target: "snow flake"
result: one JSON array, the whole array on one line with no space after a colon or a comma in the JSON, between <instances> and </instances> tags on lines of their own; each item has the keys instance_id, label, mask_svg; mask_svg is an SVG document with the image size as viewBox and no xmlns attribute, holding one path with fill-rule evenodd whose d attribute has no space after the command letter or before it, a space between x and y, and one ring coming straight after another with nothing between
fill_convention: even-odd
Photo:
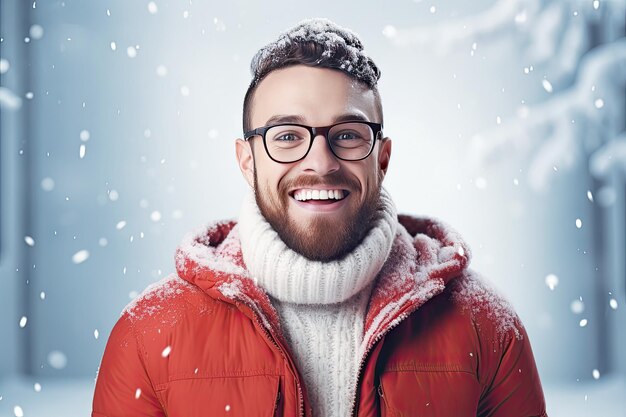
<instances>
[{"instance_id":1,"label":"snow flake","mask_svg":"<svg viewBox=\"0 0 626 417\"><path fill-rule=\"evenodd\" d=\"M575 222L576 226L578 229L582 228L582 220L579 218L577 218Z\"/></svg>"},{"instance_id":2,"label":"snow flake","mask_svg":"<svg viewBox=\"0 0 626 417\"><path fill-rule=\"evenodd\" d=\"M40 298L41 300L45 300L46 295L44 291L41 291L40 294Z\"/></svg>"},{"instance_id":3,"label":"snow flake","mask_svg":"<svg viewBox=\"0 0 626 417\"><path fill-rule=\"evenodd\" d=\"M593 378L596 380L598 380L600 377L600 373L598 369L593 369L592 374Z\"/></svg>"},{"instance_id":4,"label":"snow flake","mask_svg":"<svg viewBox=\"0 0 626 417\"><path fill-rule=\"evenodd\" d=\"M216 17L214 17L214 20L215 30L219 32L222 32L226 30L226 26L225 23Z\"/></svg>"},{"instance_id":5,"label":"snow flake","mask_svg":"<svg viewBox=\"0 0 626 417\"><path fill-rule=\"evenodd\" d=\"M135 399L139 399L141 395L142 391L140 388L137 388L135 392Z\"/></svg>"},{"instance_id":6,"label":"snow flake","mask_svg":"<svg viewBox=\"0 0 626 417\"><path fill-rule=\"evenodd\" d=\"M543 79L542 81L542 85L546 92L551 93L553 92L553 87L551 83L546 79Z\"/></svg>"},{"instance_id":7,"label":"snow flake","mask_svg":"<svg viewBox=\"0 0 626 417\"><path fill-rule=\"evenodd\" d=\"M119 230L123 229L126 225L128 223L124 220L120 220L116 225L116 229Z\"/></svg>"},{"instance_id":8,"label":"snow flake","mask_svg":"<svg viewBox=\"0 0 626 417\"><path fill-rule=\"evenodd\" d=\"M585 309L584 302L580 299L576 299L571 302L570 307L572 313L576 314L580 314L585 311L583 310Z\"/></svg>"},{"instance_id":9,"label":"snow flake","mask_svg":"<svg viewBox=\"0 0 626 417\"><path fill-rule=\"evenodd\" d=\"M10 68L10 63L7 59L3 58L1 58L0 61L0 74L5 74Z\"/></svg>"},{"instance_id":10,"label":"snow flake","mask_svg":"<svg viewBox=\"0 0 626 417\"><path fill-rule=\"evenodd\" d=\"M594 101L595 108L596 107L598 109L602 108L604 105L604 100L600 98L599 98Z\"/></svg>"},{"instance_id":11,"label":"snow flake","mask_svg":"<svg viewBox=\"0 0 626 417\"><path fill-rule=\"evenodd\" d=\"M614 310L616 310L618 307L618 303L616 299L615 298L611 298L609 301L609 306Z\"/></svg>"},{"instance_id":12,"label":"snow flake","mask_svg":"<svg viewBox=\"0 0 626 417\"><path fill-rule=\"evenodd\" d=\"M34 93L30 91L29 91L25 93L25 97L30 100L34 98Z\"/></svg>"},{"instance_id":13,"label":"snow flake","mask_svg":"<svg viewBox=\"0 0 626 417\"><path fill-rule=\"evenodd\" d=\"M107 246L108 242L107 238L101 237L98 242L99 244L99 246L103 247Z\"/></svg>"},{"instance_id":14,"label":"snow flake","mask_svg":"<svg viewBox=\"0 0 626 417\"><path fill-rule=\"evenodd\" d=\"M72 255L72 261L74 264L78 264L82 263L88 259L90 254L88 250L81 250Z\"/></svg>"},{"instance_id":15,"label":"snow flake","mask_svg":"<svg viewBox=\"0 0 626 417\"><path fill-rule=\"evenodd\" d=\"M475 186L479 189L485 189L487 186L487 182L485 178L483 177L477 177L475 181Z\"/></svg>"},{"instance_id":16,"label":"snow flake","mask_svg":"<svg viewBox=\"0 0 626 417\"><path fill-rule=\"evenodd\" d=\"M117 201L119 197L119 193L114 189L113 189L108 192L108 196L111 201Z\"/></svg>"},{"instance_id":17,"label":"snow flake","mask_svg":"<svg viewBox=\"0 0 626 417\"><path fill-rule=\"evenodd\" d=\"M81 144L79 150L79 155L80 159L83 159L85 155L86 151L86 148L84 144Z\"/></svg>"},{"instance_id":18,"label":"snow flake","mask_svg":"<svg viewBox=\"0 0 626 417\"><path fill-rule=\"evenodd\" d=\"M67 357L63 352L56 350L49 352L47 358L48 364L53 368L59 370L65 368L67 364Z\"/></svg>"},{"instance_id":19,"label":"snow flake","mask_svg":"<svg viewBox=\"0 0 626 417\"><path fill-rule=\"evenodd\" d=\"M168 70L166 66L162 65L158 65L156 69L156 74L160 77L164 77L168 74Z\"/></svg>"},{"instance_id":20,"label":"snow flake","mask_svg":"<svg viewBox=\"0 0 626 417\"><path fill-rule=\"evenodd\" d=\"M15 417L24 417L24 414L22 409L19 405L15 405L13 410Z\"/></svg>"},{"instance_id":21,"label":"snow flake","mask_svg":"<svg viewBox=\"0 0 626 417\"><path fill-rule=\"evenodd\" d=\"M231 410L231 406L227 404L225 407L225 411L228 412Z\"/></svg>"},{"instance_id":22,"label":"snow flake","mask_svg":"<svg viewBox=\"0 0 626 417\"><path fill-rule=\"evenodd\" d=\"M90 132L87 130L81 130L80 135L80 140L84 142L88 141L90 138Z\"/></svg>"},{"instance_id":23,"label":"snow flake","mask_svg":"<svg viewBox=\"0 0 626 417\"><path fill-rule=\"evenodd\" d=\"M160 212L158 211L153 211L150 216L150 217L153 222L157 222L161 220L162 216Z\"/></svg>"},{"instance_id":24,"label":"snow flake","mask_svg":"<svg viewBox=\"0 0 626 417\"><path fill-rule=\"evenodd\" d=\"M219 134L218 130L214 129L210 129L208 132L208 137L211 139L215 139L217 138Z\"/></svg>"},{"instance_id":25,"label":"snow flake","mask_svg":"<svg viewBox=\"0 0 626 417\"><path fill-rule=\"evenodd\" d=\"M35 383L34 386L34 390L37 392L41 392L42 387L41 384L37 383Z\"/></svg>"},{"instance_id":26,"label":"snow flake","mask_svg":"<svg viewBox=\"0 0 626 417\"><path fill-rule=\"evenodd\" d=\"M387 25L383 28L382 33L385 37L390 38L394 37L397 33L397 29L392 25Z\"/></svg>"},{"instance_id":27,"label":"snow flake","mask_svg":"<svg viewBox=\"0 0 626 417\"><path fill-rule=\"evenodd\" d=\"M185 97L189 96L190 92L190 90L188 86L184 85L180 88L181 95Z\"/></svg>"},{"instance_id":28,"label":"snow flake","mask_svg":"<svg viewBox=\"0 0 626 417\"><path fill-rule=\"evenodd\" d=\"M588 198L590 202L594 202L593 195L591 191L589 189L587 192L587 198Z\"/></svg>"},{"instance_id":29,"label":"snow flake","mask_svg":"<svg viewBox=\"0 0 626 417\"><path fill-rule=\"evenodd\" d=\"M581 319L579 323L580 328L581 327L583 327L587 326L588 322L588 320L586 319Z\"/></svg>"},{"instance_id":30,"label":"snow flake","mask_svg":"<svg viewBox=\"0 0 626 417\"><path fill-rule=\"evenodd\" d=\"M168 357L171 352L171 346L168 345L168 346L164 348L161 354L162 357L164 358Z\"/></svg>"},{"instance_id":31,"label":"snow flake","mask_svg":"<svg viewBox=\"0 0 626 417\"><path fill-rule=\"evenodd\" d=\"M29 30L29 33L31 38L37 40L42 38L44 33L43 27L37 24L32 24Z\"/></svg>"},{"instance_id":32,"label":"snow flake","mask_svg":"<svg viewBox=\"0 0 626 417\"><path fill-rule=\"evenodd\" d=\"M598 10L600 5L600 1L598 0L593 0L593 3L592 3L594 10Z\"/></svg>"},{"instance_id":33,"label":"snow flake","mask_svg":"<svg viewBox=\"0 0 626 417\"><path fill-rule=\"evenodd\" d=\"M35 244L35 243L34 239L30 236L29 237L28 235L24 237L25 243L29 246L33 247Z\"/></svg>"},{"instance_id":34,"label":"snow flake","mask_svg":"<svg viewBox=\"0 0 626 417\"><path fill-rule=\"evenodd\" d=\"M548 274L545 278L545 284L551 289L549 290L554 290L558 284L559 282L559 278L554 274Z\"/></svg>"},{"instance_id":35,"label":"snow flake","mask_svg":"<svg viewBox=\"0 0 626 417\"><path fill-rule=\"evenodd\" d=\"M115 51L117 47L116 42L112 41L111 43L110 41L110 46L111 50Z\"/></svg>"},{"instance_id":36,"label":"snow flake","mask_svg":"<svg viewBox=\"0 0 626 417\"><path fill-rule=\"evenodd\" d=\"M158 12L158 8L157 4L153 1L150 1L147 6L149 13L154 14L155 14Z\"/></svg>"},{"instance_id":37,"label":"snow flake","mask_svg":"<svg viewBox=\"0 0 626 417\"><path fill-rule=\"evenodd\" d=\"M433 6L431 6L429 10L431 14L437 13L436 12L436 8L433 4Z\"/></svg>"},{"instance_id":38,"label":"snow flake","mask_svg":"<svg viewBox=\"0 0 626 417\"><path fill-rule=\"evenodd\" d=\"M20 328L24 328L26 326L27 322L27 318L26 316L22 316L19 323Z\"/></svg>"},{"instance_id":39,"label":"snow flake","mask_svg":"<svg viewBox=\"0 0 626 417\"><path fill-rule=\"evenodd\" d=\"M94 332L94 338L97 339L99 338L99 333L98 329L95 329Z\"/></svg>"},{"instance_id":40,"label":"snow flake","mask_svg":"<svg viewBox=\"0 0 626 417\"><path fill-rule=\"evenodd\" d=\"M128 46L127 49L127 54L129 58L135 58L137 54L137 49L133 46Z\"/></svg>"}]
</instances>

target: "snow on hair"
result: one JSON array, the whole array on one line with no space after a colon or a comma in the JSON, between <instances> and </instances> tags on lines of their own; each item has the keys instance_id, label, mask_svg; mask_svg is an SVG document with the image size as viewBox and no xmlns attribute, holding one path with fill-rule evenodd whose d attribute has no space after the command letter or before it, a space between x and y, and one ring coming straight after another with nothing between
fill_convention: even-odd
<instances>
[{"instance_id":1,"label":"snow on hair","mask_svg":"<svg viewBox=\"0 0 626 417\"><path fill-rule=\"evenodd\" d=\"M379 69L370 57L366 54L362 43L357 34L350 30L340 26L326 18L313 18L302 20L290 29L281 32L277 40L268 44L259 50L252 59L250 69L253 77L251 87L255 86L271 71L294 63L305 63L310 65L333 68L343 71L351 77L364 83L370 88L374 88L381 74Z\"/></svg>"}]
</instances>

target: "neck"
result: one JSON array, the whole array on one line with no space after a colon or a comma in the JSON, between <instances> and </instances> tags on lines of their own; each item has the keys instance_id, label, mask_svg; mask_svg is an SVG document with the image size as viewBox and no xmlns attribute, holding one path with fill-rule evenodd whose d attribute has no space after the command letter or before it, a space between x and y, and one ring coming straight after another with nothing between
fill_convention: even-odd
<instances>
[{"instance_id":1,"label":"neck","mask_svg":"<svg viewBox=\"0 0 626 417\"><path fill-rule=\"evenodd\" d=\"M330 304L345 301L372 283L388 256L395 236L397 224L397 215L395 206L385 189L381 188L381 202L378 215L373 226L362 241L342 259L325 262L311 260L287 247L261 213L256 203L252 189L246 197L241 210L238 224L244 261L253 279L272 297L283 302L302 304Z\"/></svg>"}]
</instances>

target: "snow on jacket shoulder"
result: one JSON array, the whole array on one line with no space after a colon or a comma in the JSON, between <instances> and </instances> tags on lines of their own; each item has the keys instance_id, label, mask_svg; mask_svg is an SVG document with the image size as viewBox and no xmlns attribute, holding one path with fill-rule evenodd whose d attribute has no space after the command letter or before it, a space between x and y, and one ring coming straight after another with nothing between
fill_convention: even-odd
<instances>
[{"instance_id":1,"label":"snow on jacket shoulder","mask_svg":"<svg viewBox=\"0 0 626 417\"><path fill-rule=\"evenodd\" d=\"M282 332L277 314L265 292L254 284L243 263L236 222L220 222L208 225L185 237L176 254L177 272L150 286L125 309L110 334L100 366L94 395L92 417L147 416L312 416L306 390ZM528 336L522 324L510 305L469 268L470 251L459 235L446 224L435 219L399 216L400 225L391 254L378 276L366 314L358 382L352 414L356 416L474 416L507 417L546 416L544 398Z\"/></svg>"}]
</instances>

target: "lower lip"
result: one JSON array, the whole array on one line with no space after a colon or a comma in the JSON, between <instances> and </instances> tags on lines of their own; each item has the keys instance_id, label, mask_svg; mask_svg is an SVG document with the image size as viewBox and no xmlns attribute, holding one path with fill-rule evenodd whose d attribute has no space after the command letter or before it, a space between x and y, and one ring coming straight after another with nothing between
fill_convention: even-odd
<instances>
[{"instance_id":1,"label":"lower lip","mask_svg":"<svg viewBox=\"0 0 626 417\"><path fill-rule=\"evenodd\" d=\"M295 204L300 207L310 211L321 213L329 212L333 212L343 207L347 203L345 203L349 196L347 196L340 200L336 200L331 203L319 203L319 201L325 201L323 200L309 200L313 202L307 202L296 200L295 198L291 197Z\"/></svg>"}]
</instances>

